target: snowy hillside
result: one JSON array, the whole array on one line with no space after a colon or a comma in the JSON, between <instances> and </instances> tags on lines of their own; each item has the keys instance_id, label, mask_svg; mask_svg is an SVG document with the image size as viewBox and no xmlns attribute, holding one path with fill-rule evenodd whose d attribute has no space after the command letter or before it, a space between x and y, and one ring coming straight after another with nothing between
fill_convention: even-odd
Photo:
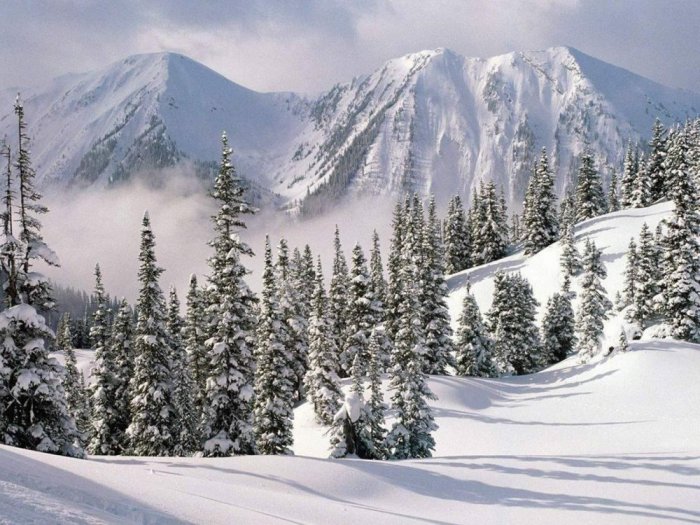
<instances>
[{"instance_id":1,"label":"snowy hillside","mask_svg":"<svg viewBox=\"0 0 700 525\"><path fill-rule=\"evenodd\" d=\"M224 128L231 132L237 166L246 177L284 197L289 207L311 213L328 207L330 201L350 193L395 193L408 189L435 193L441 202L458 191L468 196L481 179L493 179L504 187L509 205L520 206L533 161L543 146L553 153L557 189L561 193L571 175L575 157L588 140L604 173L620 166L626 140L648 137L655 116L670 124L698 114L700 95L665 87L570 48L558 47L536 52L518 52L486 59L466 58L446 49L424 51L391 60L373 73L336 86L313 100L289 93L263 94L250 91L185 57L168 53L133 56L97 72L60 77L46 87L24 91L37 170L42 181L91 183L118 180L137 170L169 166L189 157L197 168L219 159L219 135ZM11 105L15 92L1 92L0 135L14 133Z\"/></svg>"},{"instance_id":2,"label":"snowy hillside","mask_svg":"<svg viewBox=\"0 0 700 525\"><path fill-rule=\"evenodd\" d=\"M78 460L0 446L0 523L36 522L77 523L168 523L181 521L199 523L455 523L540 523L617 523L700 522L699 478L700 474L700 382L700 345L670 341L645 339L630 343L630 352L613 354L581 366L574 356L544 371L526 376L492 379L432 376L428 384L439 399L430 403L439 428L434 435L437 445L432 459L404 461L329 460L327 430L314 422L311 407L304 403L295 410L294 457L248 456L221 459L181 458L94 457ZM522 272L533 283L535 294L541 303L558 288L559 248L556 244L527 259L520 254L450 277L450 310L456 319L468 274L482 310L488 309L493 273L499 269ZM645 221L651 228L671 211L668 203L644 209L624 210L579 224L575 233L578 242L591 237L602 250L609 276L604 283L612 295L621 285L625 249L630 236L636 236ZM79 352L81 370L90 365L91 352ZM608 322L608 331L618 328L615 317Z\"/></svg>"},{"instance_id":3,"label":"snowy hillside","mask_svg":"<svg viewBox=\"0 0 700 525\"><path fill-rule=\"evenodd\" d=\"M447 282L450 292L448 303L451 312L454 330L466 289L466 283L471 281L472 291L483 313L491 307L491 300L494 288L493 277L498 270L509 272L520 272L532 284L534 295L540 305L538 312L541 320L547 299L561 288L562 280L560 264L561 247L560 243L555 243L531 257L527 257L520 251L508 257L483 266L464 271L449 277ZM627 248L631 237L637 238L644 222L653 231L661 220L671 215L674 204L666 202L646 208L628 209L594 218L575 225L575 240L578 248L581 253L586 239L591 239L602 252L602 260L605 264L608 275L603 284L610 300L614 302L615 294L622 291ZM606 340L602 342L604 348L616 345L618 340L622 321L615 315L606 324ZM571 290L577 293L580 289L577 280L573 279ZM578 303L574 299L574 309Z\"/></svg>"},{"instance_id":4,"label":"snowy hillside","mask_svg":"<svg viewBox=\"0 0 700 525\"><path fill-rule=\"evenodd\" d=\"M436 457L427 460L392 462L318 459L327 455L327 436L312 422L307 405L296 410L296 457L251 456L222 459L105 457L77 460L0 446L0 523L167 523L179 520L197 523L358 523L465 523L465 517L480 523L610 523L695 522L700 520L697 478L700 474L700 417L697 410L700 392L695 372L700 368L700 347L683 343L647 341L631 343L631 351L595 364L577 365L572 359L532 376L494 380L434 376L429 385L441 399L432 403L438 425Z\"/></svg>"}]
</instances>

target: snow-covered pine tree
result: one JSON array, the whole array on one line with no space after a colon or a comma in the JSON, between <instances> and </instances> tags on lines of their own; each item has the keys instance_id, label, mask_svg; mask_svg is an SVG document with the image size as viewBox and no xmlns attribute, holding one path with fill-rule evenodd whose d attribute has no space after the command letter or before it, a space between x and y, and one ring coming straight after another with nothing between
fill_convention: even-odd
<instances>
[{"instance_id":1,"label":"snow-covered pine tree","mask_svg":"<svg viewBox=\"0 0 700 525\"><path fill-rule=\"evenodd\" d=\"M580 156L579 161L578 182L576 190L576 222L580 222L600 215L606 212L606 203L601 180L599 174L594 165L594 160L590 151L587 147Z\"/></svg>"},{"instance_id":2,"label":"snow-covered pine tree","mask_svg":"<svg viewBox=\"0 0 700 525\"><path fill-rule=\"evenodd\" d=\"M0 313L0 441L4 444L51 453L82 457L83 451L78 442L79 435L75 423L68 410L62 382L63 371L57 360L49 356L48 347L54 336L40 313L53 307L49 281L34 269L35 262L40 261L57 267L59 259L43 240L38 216L48 211L40 202L41 196L34 188L35 173L31 165L23 106L18 95L14 108L18 124L17 158L14 165L16 176L8 165L3 234L0 240L0 261L7 308ZM16 186L18 193L17 209L13 208L13 190ZM19 233L15 237L14 225Z\"/></svg>"},{"instance_id":3,"label":"snow-covered pine tree","mask_svg":"<svg viewBox=\"0 0 700 525\"><path fill-rule=\"evenodd\" d=\"M635 156L635 163L637 176L634 190L632 194L631 207L636 208L645 207L652 204L652 196L651 192L652 182L651 174L649 170L650 166L647 161L644 155L640 153L640 155Z\"/></svg>"},{"instance_id":4,"label":"snow-covered pine tree","mask_svg":"<svg viewBox=\"0 0 700 525\"><path fill-rule=\"evenodd\" d=\"M122 451L128 450L128 437L125 432L131 421L131 408L130 404L131 396L130 383L134 370L133 339L133 315L132 310L126 300L122 299L112 325L112 332L109 344L111 357L113 356L115 367L113 376L114 384L113 392L116 399L115 407L117 414L117 420L114 428L117 434L116 438Z\"/></svg>"},{"instance_id":5,"label":"snow-covered pine tree","mask_svg":"<svg viewBox=\"0 0 700 525\"><path fill-rule=\"evenodd\" d=\"M445 272L443 264L443 250L439 231L440 227L436 212L435 199L431 198L428 210L428 216L422 232L422 243L421 280L422 284L421 297L421 303L425 341L424 370L427 374L446 375L448 367L454 366L452 333L449 310L446 303L447 289L444 276Z\"/></svg>"},{"instance_id":6,"label":"snow-covered pine tree","mask_svg":"<svg viewBox=\"0 0 700 525\"><path fill-rule=\"evenodd\" d=\"M263 276L263 287L260 305L257 338L257 368L255 374L255 432L257 449L260 454L290 454L293 441L292 430L293 426L294 372L292 368L293 358L287 346L288 335L280 306L269 238L266 238L265 261Z\"/></svg>"},{"instance_id":7,"label":"snow-covered pine tree","mask_svg":"<svg viewBox=\"0 0 700 525\"><path fill-rule=\"evenodd\" d=\"M75 421L79 433L81 446L84 446L89 430L89 417L90 417L87 393L84 388L81 374L77 367L77 362L75 353L72 343L72 338L70 324L70 314L67 313L62 316L61 331L57 333L56 344L56 348L63 353L65 360L63 386L66 396L68 411Z\"/></svg>"},{"instance_id":8,"label":"snow-covered pine tree","mask_svg":"<svg viewBox=\"0 0 700 525\"><path fill-rule=\"evenodd\" d=\"M638 253L636 243L633 237L631 238L628 247L626 258L626 263L624 277L624 284L621 308L634 304L637 284Z\"/></svg>"},{"instance_id":9,"label":"snow-covered pine tree","mask_svg":"<svg viewBox=\"0 0 700 525\"><path fill-rule=\"evenodd\" d=\"M388 277L386 301L385 331L388 338L391 342L395 341L400 317L399 308L402 296L402 291L401 270L403 262L401 256L401 248L405 234L406 218L404 212L404 208L399 200L397 201L394 208L392 224L393 232L388 261Z\"/></svg>"},{"instance_id":10,"label":"snow-covered pine tree","mask_svg":"<svg viewBox=\"0 0 700 525\"><path fill-rule=\"evenodd\" d=\"M373 459L387 459L389 455L386 444L385 413L388 407L384 402L384 397L382 387L382 378L381 374L385 363L381 360L382 346L384 337L377 328L371 332L369 349L370 355L370 360L368 374L370 397L369 401L366 405L366 412L365 416L368 430L371 454Z\"/></svg>"},{"instance_id":11,"label":"snow-covered pine tree","mask_svg":"<svg viewBox=\"0 0 700 525\"><path fill-rule=\"evenodd\" d=\"M473 265L484 264L503 257L507 249L507 219L496 192L496 188L492 181L485 185L481 183L478 196L476 195L470 215L471 257Z\"/></svg>"},{"instance_id":12,"label":"snow-covered pine tree","mask_svg":"<svg viewBox=\"0 0 700 525\"><path fill-rule=\"evenodd\" d=\"M541 156L529 185L530 202L524 216L525 244L525 254L532 254L536 253L557 240L559 227L556 212L556 200L554 192L554 178L549 166L546 150L543 148Z\"/></svg>"},{"instance_id":13,"label":"snow-covered pine tree","mask_svg":"<svg viewBox=\"0 0 700 525\"><path fill-rule=\"evenodd\" d=\"M458 320L458 327L456 335L456 370L458 375L465 376L486 377L490 378L497 377L498 372L492 357L493 344L483 323L481 314L477 303L468 285L463 301L461 314Z\"/></svg>"},{"instance_id":14,"label":"snow-covered pine tree","mask_svg":"<svg viewBox=\"0 0 700 525\"><path fill-rule=\"evenodd\" d=\"M380 249L379 237L376 231L373 232L373 243L370 258L370 283L372 294L374 298L372 307L373 323L373 327L377 328L382 327L376 330L378 336L380 340L379 347L380 354L379 358L382 364L381 371L385 370L389 366L391 350L391 341L386 333L387 300L388 292L388 285L385 279L383 266Z\"/></svg>"},{"instance_id":15,"label":"snow-covered pine tree","mask_svg":"<svg viewBox=\"0 0 700 525\"><path fill-rule=\"evenodd\" d=\"M663 246L664 251L662 269L664 274L662 280L663 312L675 338L700 343L700 240L700 219L698 215L697 192L688 163L688 146L686 133L683 133L669 145L667 164L669 193L675 204L673 215L668 221Z\"/></svg>"},{"instance_id":16,"label":"snow-covered pine tree","mask_svg":"<svg viewBox=\"0 0 700 525\"><path fill-rule=\"evenodd\" d=\"M617 175L614 171L611 176L610 185L608 190L607 201L607 208L608 212L614 212L620 210L620 200L618 194L618 186Z\"/></svg>"},{"instance_id":17,"label":"snow-covered pine tree","mask_svg":"<svg viewBox=\"0 0 700 525\"><path fill-rule=\"evenodd\" d=\"M583 261L583 272L581 286L581 298L576 321L577 349L580 361L583 363L587 362L600 351L601 339L603 335L603 323L608 317L607 312L611 309L612 305L608 299L601 282L607 274L604 264L601 260L601 253L590 239L587 238Z\"/></svg>"},{"instance_id":18,"label":"snow-covered pine tree","mask_svg":"<svg viewBox=\"0 0 700 525\"><path fill-rule=\"evenodd\" d=\"M146 211L142 223L138 278L140 285L137 307L138 316L134 340L134 373L131 381L130 390L132 394L131 405L132 420L126 432L130 442L129 453L139 456L167 456L172 454L177 441L175 429L176 422L173 395L172 373L170 367L171 350L168 345L169 337L165 321L165 300L158 282L163 269L157 266L155 254L155 242L148 213Z\"/></svg>"},{"instance_id":19,"label":"snow-covered pine tree","mask_svg":"<svg viewBox=\"0 0 700 525\"><path fill-rule=\"evenodd\" d=\"M313 303L315 276L314 261L312 252L310 246L306 244L302 254L296 249L294 250L293 277L294 284L300 296L299 315L306 321L307 325L313 309Z\"/></svg>"},{"instance_id":20,"label":"snow-covered pine tree","mask_svg":"<svg viewBox=\"0 0 700 525\"><path fill-rule=\"evenodd\" d=\"M637 323L641 329L645 329L656 313L656 305L655 298L659 291L659 283L661 276L659 269L660 253L651 231L645 222L641 230L639 240L639 247L634 258L635 269L628 269L633 272L634 292L631 303L632 307L628 313L629 320Z\"/></svg>"},{"instance_id":21,"label":"snow-covered pine tree","mask_svg":"<svg viewBox=\"0 0 700 525\"><path fill-rule=\"evenodd\" d=\"M492 306L487 315L492 334L494 334L494 354L496 358L496 363L503 372L519 375L532 373L538 370L541 360L541 344L538 330L535 324L536 309L538 304L534 297L532 288L528 281L519 274L509 275L499 271L494 278L494 292Z\"/></svg>"},{"instance_id":22,"label":"snow-covered pine tree","mask_svg":"<svg viewBox=\"0 0 700 525\"><path fill-rule=\"evenodd\" d=\"M336 224L334 236L334 258L329 293L329 318L335 340L335 345L339 352L342 352L345 347L345 340L347 332L348 302L350 283L347 261L343 252L340 237L339 229ZM350 372L348 367L352 364L345 364L341 362L341 366L338 372L341 377L348 377Z\"/></svg>"},{"instance_id":23,"label":"snow-covered pine tree","mask_svg":"<svg viewBox=\"0 0 700 525\"><path fill-rule=\"evenodd\" d=\"M199 419L195 411L192 393L195 391L194 385L188 364L188 357L183 342L182 336L184 323L180 315L180 302L175 288L171 286L169 293L166 322L169 338L169 344L171 351L171 370L173 385L173 402L176 413L177 424L174 430L176 434L176 443L174 447L174 454L180 456L186 456L197 450L199 445L198 431Z\"/></svg>"},{"instance_id":24,"label":"snow-covered pine tree","mask_svg":"<svg viewBox=\"0 0 700 525\"><path fill-rule=\"evenodd\" d=\"M392 356L392 365L390 371L390 387L393 392L392 399L392 407L396 413L396 419L387 438L387 443L395 459L430 457L436 443L431 432L437 428L426 400L436 398L427 385L422 356L425 351L425 346L420 304L419 275L419 256L416 252L413 226L403 240L401 254L401 268L398 276L401 283L401 297L398 307L398 323Z\"/></svg>"},{"instance_id":25,"label":"snow-covered pine tree","mask_svg":"<svg viewBox=\"0 0 700 525\"><path fill-rule=\"evenodd\" d=\"M205 303L202 290L198 286L197 278L193 273L189 280L189 286L186 300L187 304L187 311L183 331L183 342L188 359L188 365L193 383L194 408L200 420L206 404L206 380L209 374L209 368L208 355L205 343L206 339L206 320Z\"/></svg>"},{"instance_id":26,"label":"snow-covered pine tree","mask_svg":"<svg viewBox=\"0 0 700 525\"><path fill-rule=\"evenodd\" d=\"M510 244L516 244L521 241L524 234L522 230L521 220L519 215L517 213L513 213L511 217L510 236Z\"/></svg>"},{"instance_id":27,"label":"snow-covered pine tree","mask_svg":"<svg viewBox=\"0 0 700 525\"><path fill-rule=\"evenodd\" d=\"M449 201L447 214L445 219L443 236L445 247L445 269L447 274L452 274L464 270L470 266L470 240L466 216L460 196L455 194Z\"/></svg>"},{"instance_id":28,"label":"snow-covered pine tree","mask_svg":"<svg viewBox=\"0 0 700 525\"><path fill-rule=\"evenodd\" d=\"M543 354L542 365L546 367L557 363L567 358L574 350L576 343L574 313L571 302L571 296L569 276L565 276L561 291L552 295L547 302L545 313L542 323L542 336Z\"/></svg>"},{"instance_id":29,"label":"snow-covered pine tree","mask_svg":"<svg viewBox=\"0 0 700 525\"><path fill-rule=\"evenodd\" d=\"M618 350L621 352L627 352L629 349L629 345L627 337L625 332L624 329L621 329L619 338L618 343Z\"/></svg>"},{"instance_id":30,"label":"snow-covered pine tree","mask_svg":"<svg viewBox=\"0 0 700 525\"><path fill-rule=\"evenodd\" d=\"M620 192L620 207L623 209L634 207L634 196L637 185L638 166L638 153L632 146L631 142L629 142L625 156Z\"/></svg>"},{"instance_id":31,"label":"snow-covered pine tree","mask_svg":"<svg viewBox=\"0 0 700 525\"><path fill-rule=\"evenodd\" d=\"M106 296L99 265L95 265L95 287L93 298L96 307L90 332L90 336L95 353L95 365L92 371L92 383L90 392L91 400L91 437L88 449L91 454L100 455L119 455L123 452L119 425L120 415L117 405L119 401L115 395L116 378L115 380L116 364L115 359L109 344L109 328L107 324L108 313Z\"/></svg>"},{"instance_id":32,"label":"snow-covered pine tree","mask_svg":"<svg viewBox=\"0 0 700 525\"><path fill-rule=\"evenodd\" d=\"M372 291L371 281L364 254L360 245L356 243L352 252L352 265L350 279L348 311L345 346L341 354L341 366L346 370L353 368L356 356L359 356L358 364L363 374L369 365L369 337L375 322L375 318L373 310L374 297Z\"/></svg>"},{"instance_id":33,"label":"snow-covered pine tree","mask_svg":"<svg viewBox=\"0 0 700 525\"><path fill-rule=\"evenodd\" d=\"M568 227L572 228L575 227L576 221L576 203L575 194L571 191L567 191L563 197L560 204L559 219L558 218L560 239L562 239L566 233Z\"/></svg>"},{"instance_id":34,"label":"snow-covered pine tree","mask_svg":"<svg viewBox=\"0 0 700 525\"><path fill-rule=\"evenodd\" d=\"M575 243L574 232L574 225L570 223L565 226L563 235L561 240L562 248L560 259L560 263L564 276L572 277L578 275L582 269L581 258Z\"/></svg>"},{"instance_id":35,"label":"snow-covered pine tree","mask_svg":"<svg viewBox=\"0 0 700 525\"><path fill-rule=\"evenodd\" d=\"M54 347L58 350L65 349L69 344L73 349L72 342L72 334L70 342L66 342L64 338L64 334L66 333L66 324L70 325L71 321L69 312L65 312L59 319L56 329L56 336L54 342ZM69 325L69 330L67 333L71 333Z\"/></svg>"},{"instance_id":36,"label":"snow-covered pine tree","mask_svg":"<svg viewBox=\"0 0 700 525\"><path fill-rule=\"evenodd\" d=\"M255 441L253 428L254 369L255 296L244 281L249 272L242 263L242 256L253 256L252 250L237 234L246 227L242 216L256 211L245 202L243 186L231 162L232 152L225 132L222 136L221 161L211 194L217 205L217 213L212 217L214 234L208 245L215 251L208 261L210 272L206 296L208 303L206 315L209 324L206 344L208 359L204 364L206 376L201 432L205 456L228 456L234 454L251 454L255 452Z\"/></svg>"},{"instance_id":37,"label":"snow-covered pine tree","mask_svg":"<svg viewBox=\"0 0 700 525\"><path fill-rule=\"evenodd\" d=\"M307 334L308 326L307 318L303 317L303 300L299 284L294 278L292 266L290 261L287 241L283 238L279 240L276 268L277 290L280 310L286 325L286 346L292 357L291 365L294 375L294 397L296 402L304 399L304 378L308 369L308 338Z\"/></svg>"},{"instance_id":38,"label":"snow-covered pine tree","mask_svg":"<svg viewBox=\"0 0 700 525\"><path fill-rule=\"evenodd\" d=\"M649 204L668 197L669 188L668 185L668 179L669 175L665 161L667 156L667 149L669 145L664 127L658 117L653 125L652 134L652 138L649 144L649 155L645 163L645 170L650 184L649 193Z\"/></svg>"},{"instance_id":39,"label":"snow-covered pine tree","mask_svg":"<svg viewBox=\"0 0 700 525\"><path fill-rule=\"evenodd\" d=\"M326 425L332 425L334 417L340 407L341 393L337 371L338 367L338 355L327 312L327 298L324 286L321 262L319 256L315 277L312 315L310 319L309 332L310 347L309 352L309 369L305 377L306 394L309 401L313 406L316 420L320 423Z\"/></svg>"}]
</instances>

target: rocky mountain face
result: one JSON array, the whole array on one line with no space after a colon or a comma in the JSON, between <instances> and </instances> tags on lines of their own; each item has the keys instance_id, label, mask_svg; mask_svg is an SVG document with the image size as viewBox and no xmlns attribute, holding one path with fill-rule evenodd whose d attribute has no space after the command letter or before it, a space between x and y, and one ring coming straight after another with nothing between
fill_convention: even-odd
<instances>
[{"instance_id":1,"label":"rocky mountain face","mask_svg":"<svg viewBox=\"0 0 700 525\"><path fill-rule=\"evenodd\" d=\"M314 100L291 93L256 93L183 56L167 53L134 56L114 64L104 71L59 77L48 86L23 92L32 137L35 167L43 184L86 186L115 184L138 173L179 165L196 175L208 176L218 160L221 130L229 130L237 167L256 192L293 211L311 214L320 212L339 199L365 193L394 195L408 190L435 194L440 201L459 191L467 198L482 180L493 180L504 188L507 202L519 208L534 161L544 146L551 155L559 194L574 181L577 155L588 143L605 178L620 168L627 141L645 141L657 116L668 126L699 114L700 94L669 88L571 49L558 47L536 52L517 52L486 59L466 58L446 49L427 50L392 60L373 73L335 86ZM0 136L13 133L12 101L15 92L0 92Z\"/></svg>"}]
</instances>

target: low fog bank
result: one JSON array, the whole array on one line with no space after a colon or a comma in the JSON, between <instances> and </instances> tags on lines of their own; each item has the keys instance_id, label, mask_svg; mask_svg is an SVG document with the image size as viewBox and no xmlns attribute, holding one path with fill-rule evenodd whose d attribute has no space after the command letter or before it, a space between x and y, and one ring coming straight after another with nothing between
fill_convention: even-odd
<instances>
[{"instance_id":1,"label":"low fog bank","mask_svg":"<svg viewBox=\"0 0 700 525\"><path fill-rule=\"evenodd\" d=\"M61 267L48 269L47 273L57 283L90 291L94 286L93 270L96 263L100 264L106 289L110 295L134 301L138 293L137 271L141 224L144 212L148 210L156 240L156 254L159 265L165 269L160 284L165 291L174 284L183 303L190 274L206 275L208 269L206 261L212 250L206 245L212 234L210 218L215 211L215 203L208 195L208 189L190 174L172 170L157 189L139 180L115 188L80 190L75 189L49 195L44 199L50 211L43 219L45 239L61 259ZM260 291L265 235L269 234L274 249L282 236L288 239L291 249L309 244L315 256L321 254L325 277L329 278L333 256L333 235L336 223L340 229L342 244L349 263L353 246L358 242L362 245L368 258L373 229L379 232L383 256L387 254L391 229L391 214L394 204L390 197L371 197L339 205L332 211L314 219L294 220L282 212L267 209L246 218L248 229L240 234L252 247L257 256L244 259L245 266L252 271L247 283L256 291Z\"/></svg>"}]
</instances>

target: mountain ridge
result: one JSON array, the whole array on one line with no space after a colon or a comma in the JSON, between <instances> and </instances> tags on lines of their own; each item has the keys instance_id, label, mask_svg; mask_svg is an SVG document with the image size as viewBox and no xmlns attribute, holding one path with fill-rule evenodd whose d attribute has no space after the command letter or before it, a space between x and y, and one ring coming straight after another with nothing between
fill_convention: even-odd
<instances>
[{"instance_id":1,"label":"mountain ridge","mask_svg":"<svg viewBox=\"0 0 700 525\"><path fill-rule=\"evenodd\" d=\"M645 141L657 115L668 125L698 114L700 94L664 86L565 45L538 51L518 51L487 58L467 58L445 47L420 51L389 60L374 72L337 84L315 98L288 92L258 93L181 54L168 52L139 54L122 59L97 72L63 75L46 87L28 92L25 97L39 180L46 185L110 185L136 173L191 162L199 175L210 173L219 157L219 133L228 129L238 170L261 188L277 194L288 210L317 214L338 199L358 194L396 194L408 191L436 194L440 201L457 192L468 197L482 180L493 180L503 187L509 205L519 208L533 161L543 146L552 154L558 194L573 183L577 156L587 142L598 160L604 180L620 167L626 141ZM11 93L1 92L0 133L11 136Z\"/></svg>"}]
</instances>

